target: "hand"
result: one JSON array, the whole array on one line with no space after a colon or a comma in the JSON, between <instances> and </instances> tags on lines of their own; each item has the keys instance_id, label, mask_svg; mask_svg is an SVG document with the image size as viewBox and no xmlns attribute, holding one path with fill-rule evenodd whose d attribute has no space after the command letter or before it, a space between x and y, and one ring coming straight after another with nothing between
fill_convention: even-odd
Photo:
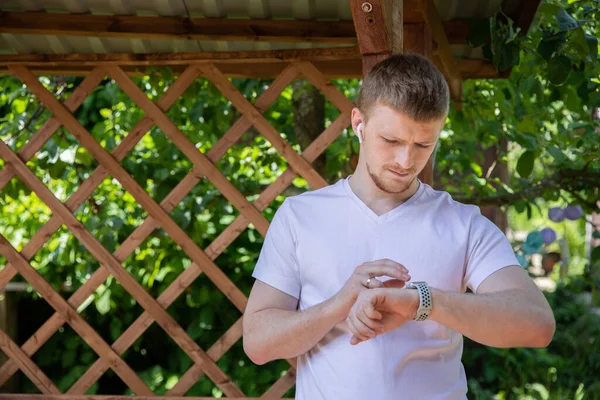
<instances>
[{"instance_id":1,"label":"hand","mask_svg":"<svg viewBox=\"0 0 600 400\"><path fill-rule=\"evenodd\" d=\"M404 287L406 281L411 279L407 269L402 265L394 261L387 259L383 259L364 263L357 267L351 276L337 294L332 298L340 317L341 322L347 317L350 310L355 303L360 293L369 289L382 288L400 288ZM374 277L387 276L394 278L385 282L381 282Z\"/></svg>"},{"instance_id":2,"label":"hand","mask_svg":"<svg viewBox=\"0 0 600 400\"><path fill-rule=\"evenodd\" d=\"M398 328L407 322L413 320L417 312L419 305L419 296L418 291L412 290L389 288L384 288L361 292L346 320L348 327L353 334L350 343L354 345L370 339L384 333Z\"/></svg>"}]
</instances>

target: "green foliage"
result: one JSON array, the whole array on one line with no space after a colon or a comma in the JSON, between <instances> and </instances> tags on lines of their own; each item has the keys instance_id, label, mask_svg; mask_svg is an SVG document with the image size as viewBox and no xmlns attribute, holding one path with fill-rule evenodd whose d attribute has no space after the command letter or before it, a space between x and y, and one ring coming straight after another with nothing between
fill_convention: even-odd
<instances>
[{"instance_id":1,"label":"green foliage","mask_svg":"<svg viewBox=\"0 0 600 400\"><path fill-rule=\"evenodd\" d=\"M505 349L485 347L465 338L463 361L469 381L469 399L539 399L543 400L582 399L600 399L600 386L597 381L600 371L600 300L591 304L585 295L594 287L600 287L600 278L585 274L569 279L566 283L560 284L554 292L545 294L554 312L557 325L554 339L548 348L539 349L527 348ZM596 307L594 311L590 306Z\"/></svg>"}]
</instances>

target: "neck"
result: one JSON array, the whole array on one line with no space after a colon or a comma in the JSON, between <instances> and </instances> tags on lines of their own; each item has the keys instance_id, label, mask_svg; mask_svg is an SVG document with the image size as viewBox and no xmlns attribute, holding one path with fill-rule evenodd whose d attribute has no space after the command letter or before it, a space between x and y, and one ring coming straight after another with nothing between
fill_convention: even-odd
<instances>
[{"instance_id":1,"label":"neck","mask_svg":"<svg viewBox=\"0 0 600 400\"><path fill-rule=\"evenodd\" d=\"M378 188L367 171L366 166L359 164L354 174L350 177L349 182L350 187L357 197L376 213L381 215L399 206L413 196L417 191L420 185L419 181L416 179L413 180L406 190L398 193L388 193Z\"/></svg>"}]
</instances>

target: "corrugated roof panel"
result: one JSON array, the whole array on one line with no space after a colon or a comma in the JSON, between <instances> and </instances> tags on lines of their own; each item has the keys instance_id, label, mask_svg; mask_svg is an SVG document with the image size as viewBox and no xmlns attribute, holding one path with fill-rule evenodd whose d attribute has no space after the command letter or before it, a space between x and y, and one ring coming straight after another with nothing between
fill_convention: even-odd
<instances>
[{"instance_id":1,"label":"corrugated roof panel","mask_svg":"<svg viewBox=\"0 0 600 400\"><path fill-rule=\"evenodd\" d=\"M209 17L338 20L352 20L350 5L348 0L43 0L0 0L0 10L21 11L78 12L87 12L109 15L171 16L188 17ZM332 44L300 43L286 43L206 41L188 40L160 40L53 36L0 34L0 53L6 54L23 53L61 53L65 52L86 53L136 53L149 52L153 53L174 52L272 50L299 48L332 47ZM520 0L435 0L442 20L490 16L501 9L504 1L509 8L507 12L512 12ZM467 45L452 45L453 51L458 58L482 58L479 50L473 50Z\"/></svg>"}]
</instances>

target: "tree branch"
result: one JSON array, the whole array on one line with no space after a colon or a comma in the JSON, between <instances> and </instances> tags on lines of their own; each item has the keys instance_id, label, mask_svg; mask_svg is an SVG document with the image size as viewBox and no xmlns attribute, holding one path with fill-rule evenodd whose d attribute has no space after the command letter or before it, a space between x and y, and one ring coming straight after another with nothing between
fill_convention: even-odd
<instances>
[{"instance_id":1,"label":"tree branch","mask_svg":"<svg viewBox=\"0 0 600 400\"><path fill-rule=\"evenodd\" d=\"M597 209L596 199L586 200L576 192L600 186L600 171L590 170L586 166L582 169L567 169L561 170L531 186L522 189L513 193L505 193L489 196L470 196L452 195L453 199L462 203L484 206L494 205L499 206L511 204L519 200L531 200L542 196L547 190L563 190L568 192L578 199L580 204L590 209Z\"/></svg>"}]
</instances>

